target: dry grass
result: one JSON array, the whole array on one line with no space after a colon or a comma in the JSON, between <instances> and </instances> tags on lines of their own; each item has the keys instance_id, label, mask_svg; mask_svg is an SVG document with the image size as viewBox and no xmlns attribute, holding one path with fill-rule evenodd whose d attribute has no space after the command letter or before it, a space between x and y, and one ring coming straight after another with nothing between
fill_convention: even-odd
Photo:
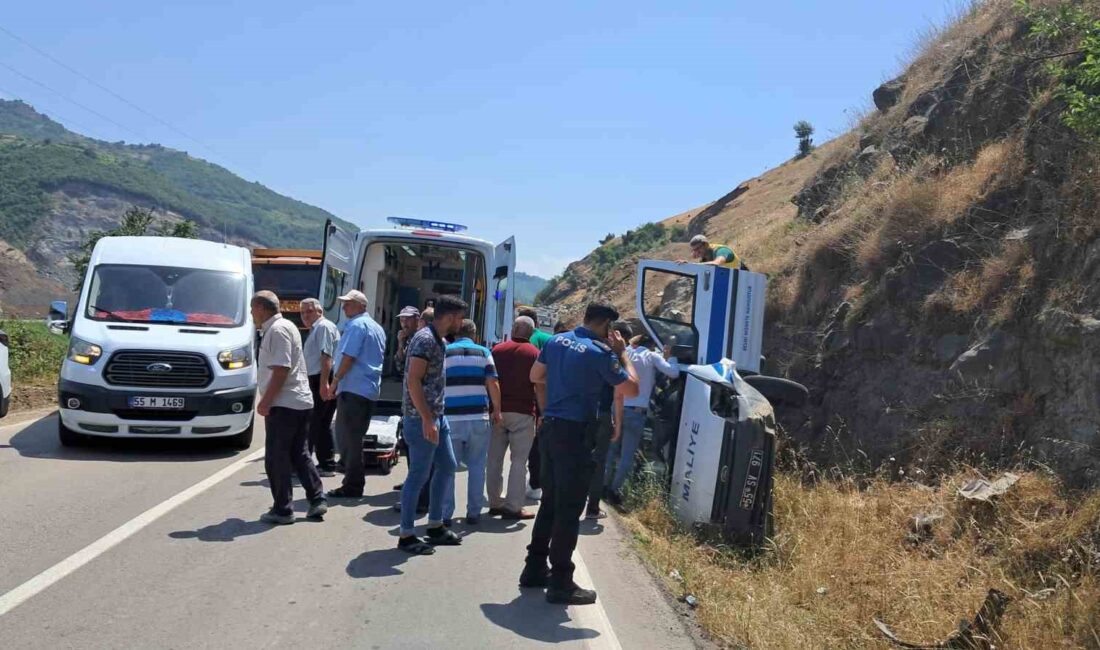
<instances>
[{"instance_id":1,"label":"dry grass","mask_svg":"<svg viewBox=\"0 0 1100 650\"><path fill-rule=\"evenodd\" d=\"M749 562L699 543L674 525L660 499L655 499L627 519L644 556L662 576L678 570L684 581L666 580L673 591L696 595L699 621L717 640L742 648L888 648L871 621L874 616L887 621L903 638L931 642L948 637L959 619L972 617L990 588L997 588L1013 598L1002 627L1004 648L1100 648L1100 492L1079 500L1063 495L1054 479L1029 473L997 503L973 503L955 496L962 473L934 488L875 480L860 489L851 481L829 481L808 488L792 476L778 476L775 489L777 535L770 550ZM909 537L911 518L918 513L943 513L930 538L919 542Z\"/></svg>"}]
</instances>

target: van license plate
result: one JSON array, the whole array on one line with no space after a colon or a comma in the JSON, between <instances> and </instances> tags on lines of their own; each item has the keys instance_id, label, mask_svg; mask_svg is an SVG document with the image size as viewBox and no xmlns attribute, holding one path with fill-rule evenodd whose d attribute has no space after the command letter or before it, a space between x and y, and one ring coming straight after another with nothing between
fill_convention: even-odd
<instances>
[{"instance_id":1,"label":"van license plate","mask_svg":"<svg viewBox=\"0 0 1100 650\"><path fill-rule=\"evenodd\" d=\"M130 396L128 402L130 408L149 409L178 410L182 410L185 406L185 398L180 397L140 396Z\"/></svg>"}]
</instances>

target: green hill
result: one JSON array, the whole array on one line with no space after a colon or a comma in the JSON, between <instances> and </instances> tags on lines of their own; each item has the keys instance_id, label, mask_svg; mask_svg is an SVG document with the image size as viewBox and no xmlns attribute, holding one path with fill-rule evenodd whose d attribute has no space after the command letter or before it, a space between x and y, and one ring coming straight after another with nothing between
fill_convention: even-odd
<instances>
[{"instance_id":1,"label":"green hill","mask_svg":"<svg viewBox=\"0 0 1100 650\"><path fill-rule=\"evenodd\" d=\"M226 234L233 241L277 246L320 248L325 219L339 220L326 211L279 194L258 183L246 181L222 167L160 145L132 145L95 140L73 133L23 102L0 100L0 237L22 249L32 248L46 229L44 222L56 218L79 221L81 210L57 214L58 193L65 194L74 186L83 194L102 195L148 207L171 216L195 221L207 236ZM78 223L75 230L87 230ZM111 216L100 215L101 222ZM55 223L51 233L59 229Z\"/></svg>"},{"instance_id":2,"label":"green hill","mask_svg":"<svg viewBox=\"0 0 1100 650\"><path fill-rule=\"evenodd\" d=\"M531 275L521 272L516 272L516 286L515 299L517 304L532 304L535 300L535 296L548 284L548 280L537 276Z\"/></svg>"}]
</instances>

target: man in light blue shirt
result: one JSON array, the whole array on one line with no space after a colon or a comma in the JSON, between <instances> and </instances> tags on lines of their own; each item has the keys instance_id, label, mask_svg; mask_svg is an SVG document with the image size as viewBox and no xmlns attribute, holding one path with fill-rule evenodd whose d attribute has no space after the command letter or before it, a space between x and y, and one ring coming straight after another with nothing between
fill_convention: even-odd
<instances>
[{"instance_id":1,"label":"man in light blue shirt","mask_svg":"<svg viewBox=\"0 0 1100 650\"><path fill-rule=\"evenodd\" d=\"M367 298L361 291L353 290L340 297L345 315L348 319L334 359L336 370L326 398L337 397L336 435L345 472L342 487L329 491L328 496L339 498L357 498L362 496L365 483L365 477L362 450L363 436L369 427L375 403L379 396L386 341L383 328L367 314Z\"/></svg>"},{"instance_id":2,"label":"man in light blue shirt","mask_svg":"<svg viewBox=\"0 0 1100 650\"><path fill-rule=\"evenodd\" d=\"M613 442L609 450L605 470L605 480L609 484L612 502L621 502L620 492L633 467L636 454L642 438L649 403L656 381L656 373L659 372L671 378L677 378L680 373L679 367L669 362L665 356L653 351L654 343L648 336L643 336L631 341L635 344L628 349L628 355L637 375L639 388L637 396L624 399L623 419L619 428L620 434Z\"/></svg>"}]
</instances>

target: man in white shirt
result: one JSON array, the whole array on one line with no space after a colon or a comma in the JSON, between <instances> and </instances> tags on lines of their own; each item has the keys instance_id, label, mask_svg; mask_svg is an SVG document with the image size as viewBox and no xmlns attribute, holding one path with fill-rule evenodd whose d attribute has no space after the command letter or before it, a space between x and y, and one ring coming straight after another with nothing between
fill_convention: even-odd
<instances>
[{"instance_id":1,"label":"man in white shirt","mask_svg":"<svg viewBox=\"0 0 1100 650\"><path fill-rule=\"evenodd\" d=\"M258 357L258 388L262 397L257 405L257 414L265 418L266 439L265 468L274 502L272 508L260 517L263 522L282 525L294 523L291 473L295 472L306 491L310 506L307 517L319 519L328 511L319 474L307 449L308 428L313 405L300 334L296 326L281 316L279 298L272 291L259 291L251 299L251 310L254 322L259 324L262 337Z\"/></svg>"},{"instance_id":2,"label":"man in white shirt","mask_svg":"<svg viewBox=\"0 0 1100 650\"><path fill-rule=\"evenodd\" d=\"M628 352L638 378L639 386L638 396L624 400L623 417L619 437L613 441L608 453L605 471L605 478L611 491L611 500L618 503L621 499L621 489L633 469L636 454L641 441L650 399L656 382L656 373L659 372L671 378L677 378L680 373L679 367L667 360L668 352L662 355L654 351L654 343L648 336L644 335L633 340Z\"/></svg>"}]
</instances>

